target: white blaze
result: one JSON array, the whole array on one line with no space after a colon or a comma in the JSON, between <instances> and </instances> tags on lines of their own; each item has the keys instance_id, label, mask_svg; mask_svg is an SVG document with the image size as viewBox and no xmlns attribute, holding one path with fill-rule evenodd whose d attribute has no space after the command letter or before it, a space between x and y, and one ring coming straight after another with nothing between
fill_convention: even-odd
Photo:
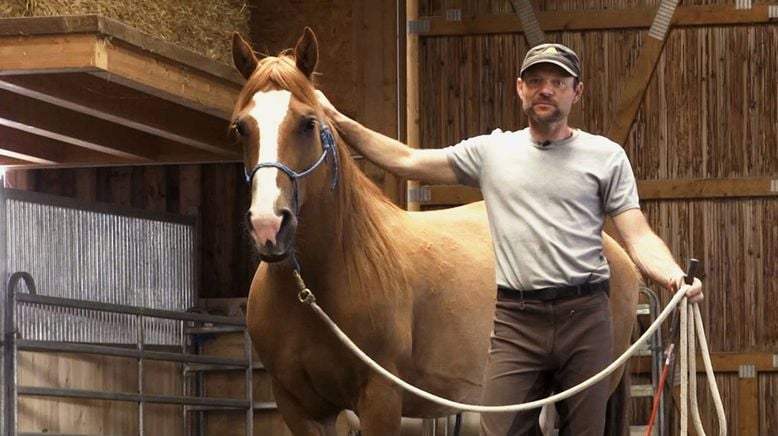
<instances>
[{"instance_id":1,"label":"white blaze","mask_svg":"<svg viewBox=\"0 0 778 436\"><path fill-rule=\"evenodd\" d=\"M258 160L252 164L275 162L279 162L279 134L280 126L287 114L291 98L291 92L283 90L256 93L253 98L254 107L248 114L257 122L260 138ZM268 241L275 245L275 239L281 225L282 217L276 213L275 204L281 193L277 180L280 171L273 167L261 168L255 173L251 188L252 199L250 208L251 220L259 245Z\"/></svg>"}]
</instances>

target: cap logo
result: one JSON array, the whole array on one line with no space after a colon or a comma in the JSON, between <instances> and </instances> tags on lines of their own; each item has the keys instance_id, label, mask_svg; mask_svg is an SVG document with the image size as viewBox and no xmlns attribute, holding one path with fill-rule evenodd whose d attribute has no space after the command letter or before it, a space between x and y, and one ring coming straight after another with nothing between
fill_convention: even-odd
<instances>
[{"instance_id":1,"label":"cap logo","mask_svg":"<svg viewBox=\"0 0 778 436\"><path fill-rule=\"evenodd\" d=\"M554 47L549 47L542 52L544 54L557 54L559 53L557 49Z\"/></svg>"}]
</instances>

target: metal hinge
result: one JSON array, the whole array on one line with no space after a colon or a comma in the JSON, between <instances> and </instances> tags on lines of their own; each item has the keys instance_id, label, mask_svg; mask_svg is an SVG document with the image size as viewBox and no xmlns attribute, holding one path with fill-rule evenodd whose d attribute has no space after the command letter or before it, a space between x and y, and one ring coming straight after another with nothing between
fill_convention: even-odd
<instances>
[{"instance_id":1,"label":"metal hinge","mask_svg":"<svg viewBox=\"0 0 778 436\"><path fill-rule=\"evenodd\" d=\"M738 374L739 378L756 378L756 365L752 364L745 364L738 367Z\"/></svg>"},{"instance_id":2,"label":"metal hinge","mask_svg":"<svg viewBox=\"0 0 778 436\"><path fill-rule=\"evenodd\" d=\"M407 190L407 202L417 202L422 203L431 201L431 189L426 186L416 188L411 188Z\"/></svg>"},{"instance_id":3,"label":"metal hinge","mask_svg":"<svg viewBox=\"0 0 778 436\"><path fill-rule=\"evenodd\" d=\"M461 21L462 17L461 13L461 9L446 9L444 14L446 21Z\"/></svg>"},{"instance_id":4,"label":"metal hinge","mask_svg":"<svg viewBox=\"0 0 778 436\"><path fill-rule=\"evenodd\" d=\"M419 20L411 20L407 22L407 33L413 34L428 33L430 30L430 21L426 19L421 19Z\"/></svg>"}]
</instances>

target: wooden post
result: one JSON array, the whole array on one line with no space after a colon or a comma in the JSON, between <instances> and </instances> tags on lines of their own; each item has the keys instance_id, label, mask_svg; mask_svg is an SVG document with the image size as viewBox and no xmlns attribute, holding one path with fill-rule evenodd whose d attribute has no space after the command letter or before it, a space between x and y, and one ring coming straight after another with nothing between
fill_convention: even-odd
<instances>
[{"instance_id":1,"label":"wooden post","mask_svg":"<svg viewBox=\"0 0 778 436\"><path fill-rule=\"evenodd\" d=\"M737 419L738 435L754 435L759 434L759 410L758 387L758 379L755 365L751 364L745 364L739 366L738 375L738 404Z\"/></svg>"},{"instance_id":2,"label":"wooden post","mask_svg":"<svg viewBox=\"0 0 778 436\"><path fill-rule=\"evenodd\" d=\"M406 96L407 102L406 121L407 143L410 147L417 148L420 146L419 115L419 91L418 87L419 71L419 37L418 33L411 33L406 25ZM406 0L406 22L409 23L414 20L417 20L419 16L418 0ZM416 211L421 210L416 195L409 195L407 199L407 210ZM418 181L409 181L407 183L407 193L417 193L420 186Z\"/></svg>"}]
</instances>

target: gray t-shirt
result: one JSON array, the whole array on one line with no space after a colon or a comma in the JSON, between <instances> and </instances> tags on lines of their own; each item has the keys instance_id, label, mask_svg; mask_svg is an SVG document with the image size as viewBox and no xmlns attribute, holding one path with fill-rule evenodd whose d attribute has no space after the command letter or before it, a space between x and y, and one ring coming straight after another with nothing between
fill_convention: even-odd
<instances>
[{"instance_id":1,"label":"gray t-shirt","mask_svg":"<svg viewBox=\"0 0 778 436\"><path fill-rule=\"evenodd\" d=\"M630 164L622 147L606 138L575 129L571 138L543 146L531 140L528 129L514 132L495 131L490 134L474 137L447 148L449 161L457 173L461 183L481 188L487 209L496 260L496 281L498 285L525 290L599 282L609 277L608 265L603 255L601 232L606 214L612 216L639 206L635 179Z\"/></svg>"}]
</instances>

